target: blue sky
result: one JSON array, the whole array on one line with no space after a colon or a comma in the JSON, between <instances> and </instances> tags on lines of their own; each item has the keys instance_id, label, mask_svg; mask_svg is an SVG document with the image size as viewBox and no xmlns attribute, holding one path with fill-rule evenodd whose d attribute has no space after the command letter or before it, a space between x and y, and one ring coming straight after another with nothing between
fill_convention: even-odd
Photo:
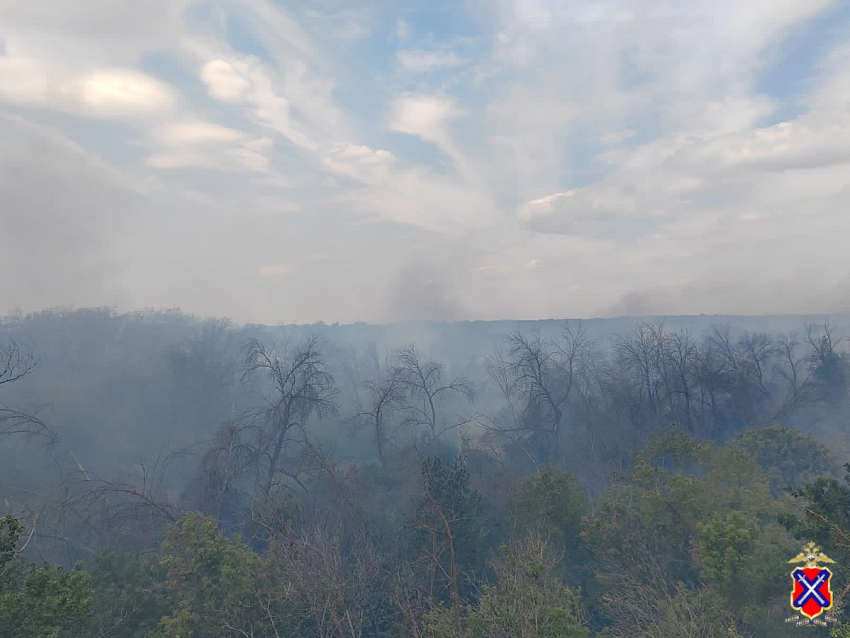
<instances>
[{"instance_id":1,"label":"blue sky","mask_svg":"<svg viewBox=\"0 0 850 638\"><path fill-rule=\"evenodd\" d=\"M835 312L850 310L850 214L850 4L833 0L642 0L468 0L418 2L317 0L289 3L272 0L0 0L0 254L0 312L68 305L108 305L124 310L159 306L264 323L576 317L640 314Z\"/></svg>"}]
</instances>

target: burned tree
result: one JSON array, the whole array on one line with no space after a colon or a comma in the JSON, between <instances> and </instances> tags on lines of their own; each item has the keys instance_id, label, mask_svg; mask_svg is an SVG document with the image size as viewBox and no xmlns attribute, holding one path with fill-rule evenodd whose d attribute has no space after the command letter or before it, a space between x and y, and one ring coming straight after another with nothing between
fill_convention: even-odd
<instances>
[{"instance_id":1,"label":"burned tree","mask_svg":"<svg viewBox=\"0 0 850 638\"><path fill-rule=\"evenodd\" d=\"M239 497L238 482L251 472L251 468L256 466L256 449L251 443L256 430L253 426L234 422L226 422L219 429L216 436L201 457L200 468L200 476L197 482L198 491L197 504L203 515L213 516L220 520L224 517L226 508Z\"/></svg>"},{"instance_id":2,"label":"burned tree","mask_svg":"<svg viewBox=\"0 0 850 638\"><path fill-rule=\"evenodd\" d=\"M838 347L844 339L836 335L833 326L827 321L818 332L813 326L807 326L807 339L811 347L808 361L813 380L817 387L819 398L833 404L846 397L850 388L850 357L845 353L838 352Z\"/></svg>"},{"instance_id":3,"label":"burned tree","mask_svg":"<svg viewBox=\"0 0 850 638\"><path fill-rule=\"evenodd\" d=\"M27 352L17 343L13 341L0 347L0 387L19 381L34 371L36 365L35 358L31 352ZM0 435L24 435L29 436L36 435L45 436L51 439L55 438L51 428L43 421L33 414L24 412L11 408L0 401Z\"/></svg>"},{"instance_id":4,"label":"burned tree","mask_svg":"<svg viewBox=\"0 0 850 638\"><path fill-rule=\"evenodd\" d=\"M464 377L455 378L449 381L444 381L444 367L441 363L423 360L419 350L412 344L393 352L393 364L397 368L399 377L408 397L406 422L415 427L427 427L432 439L437 439L448 430L460 426L464 421L445 425L441 422L438 406L445 399L461 397L470 402L476 400L473 385Z\"/></svg>"},{"instance_id":5,"label":"burned tree","mask_svg":"<svg viewBox=\"0 0 850 638\"><path fill-rule=\"evenodd\" d=\"M488 372L506 401L509 422L494 426L515 439L527 439L539 448L557 447L567 407L592 352L593 344L580 326L574 331L567 323L556 340L544 340L538 332L530 337L517 332L506 338L507 353L497 352L488 361Z\"/></svg>"},{"instance_id":6,"label":"burned tree","mask_svg":"<svg viewBox=\"0 0 850 638\"><path fill-rule=\"evenodd\" d=\"M243 380L256 377L260 382L265 405L248 416L258 427L255 448L258 486L263 497L267 498L282 477L300 484L298 468L294 464L295 451L305 452L306 425L310 418L336 414L338 409L335 399L337 391L334 378L328 371L323 359L318 338L311 336L296 346L279 353L256 339L250 340L245 347Z\"/></svg>"},{"instance_id":7,"label":"burned tree","mask_svg":"<svg viewBox=\"0 0 850 638\"><path fill-rule=\"evenodd\" d=\"M404 409L408 386L405 381L403 370L396 366L390 366L383 378L369 380L364 383L366 391L366 404L352 419L352 424L355 429L369 429L373 438L381 464L386 465L386 447L391 428L396 425L394 420L397 412Z\"/></svg>"},{"instance_id":8,"label":"burned tree","mask_svg":"<svg viewBox=\"0 0 850 638\"><path fill-rule=\"evenodd\" d=\"M18 343L13 341L0 348L0 385L14 382L19 380L26 376L34 370L36 365L35 359L31 352L24 351Z\"/></svg>"}]
</instances>

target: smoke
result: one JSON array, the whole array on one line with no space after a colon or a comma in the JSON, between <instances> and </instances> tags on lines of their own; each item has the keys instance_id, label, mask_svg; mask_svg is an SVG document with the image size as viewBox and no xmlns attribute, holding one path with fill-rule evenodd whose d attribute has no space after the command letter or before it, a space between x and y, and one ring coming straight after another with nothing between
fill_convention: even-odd
<instances>
[{"instance_id":1,"label":"smoke","mask_svg":"<svg viewBox=\"0 0 850 638\"><path fill-rule=\"evenodd\" d=\"M774 277L766 281L747 280L745 273L738 273L736 277L729 273L693 280L679 285L648 287L623 294L615 303L602 309L601 316L695 315L703 314L760 315L822 314L826 315L850 312L850 278L825 280L814 271L803 271L792 277Z\"/></svg>"},{"instance_id":2,"label":"smoke","mask_svg":"<svg viewBox=\"0 0 850 638\"><path fill-rule=\"evenodd\" d=\"M462 282L457 270L448 265L423 261L412 263L401 270L395 284L389 292L388 299L388 314L400 321L434 320L439 321L452 321L459 320L463 314L461 287Z\"/></svg>"},{"instance_id":3,"label":"smoke","mask_svg":"<svg viewBox=\"0 0 850 638\"><path fill-rule=\"evenodd\" d=\"M83 150L49 129L34 126L19 118L0 114L0 252L3 256L3 266L0 270L0 297L3 311L16 307L32 308L56 305L97 305L120 302L122 294L115 278L124 266L114 247L114 237L137 202L133 192L122 183L113 172Z\"/></svg>"}]
</instances>

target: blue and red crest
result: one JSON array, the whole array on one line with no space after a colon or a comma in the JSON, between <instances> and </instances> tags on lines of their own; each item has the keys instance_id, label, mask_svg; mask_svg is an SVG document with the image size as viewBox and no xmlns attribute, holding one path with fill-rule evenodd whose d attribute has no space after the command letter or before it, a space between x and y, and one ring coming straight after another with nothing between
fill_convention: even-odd
<instances>
[{"instance_id":1,"label":"blue and red crest","mask_svg":"<svg viewBox=\"0 0 850 638\"><path fill-rule=\"evenodd\" d=\"M796 568L791 574L793 581L793 586L791 594L791 604L792 608L811 620L819 616L832 607L833 601L833 596L831 588L831 582L832 572L826 567L814 566L816 567L804 567Z\"/></svg>"}]
</instances>

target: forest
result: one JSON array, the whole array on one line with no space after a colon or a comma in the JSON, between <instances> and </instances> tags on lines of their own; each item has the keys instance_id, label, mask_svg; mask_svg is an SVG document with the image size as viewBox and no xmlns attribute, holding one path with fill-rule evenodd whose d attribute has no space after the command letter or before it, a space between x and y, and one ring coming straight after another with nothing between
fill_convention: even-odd
<instances>
[{"instance_id":1,"label":"forest","mask_svg":"<svg viewBox=\"0 0 850 638\"><path fill-rule=\"evenodd\" d=\"M807 633L850 638L850 614L844 610L850 586L850 357L839 317L676 317L615 320L271 327L192 317L176 311L118 312L92 307L10 315L0 320L0 637L7 638L721 638L781 638ZM834 560L830 627L799 627L790 622L791 560L809 540Z\"/></svg>"}]
</instances>

